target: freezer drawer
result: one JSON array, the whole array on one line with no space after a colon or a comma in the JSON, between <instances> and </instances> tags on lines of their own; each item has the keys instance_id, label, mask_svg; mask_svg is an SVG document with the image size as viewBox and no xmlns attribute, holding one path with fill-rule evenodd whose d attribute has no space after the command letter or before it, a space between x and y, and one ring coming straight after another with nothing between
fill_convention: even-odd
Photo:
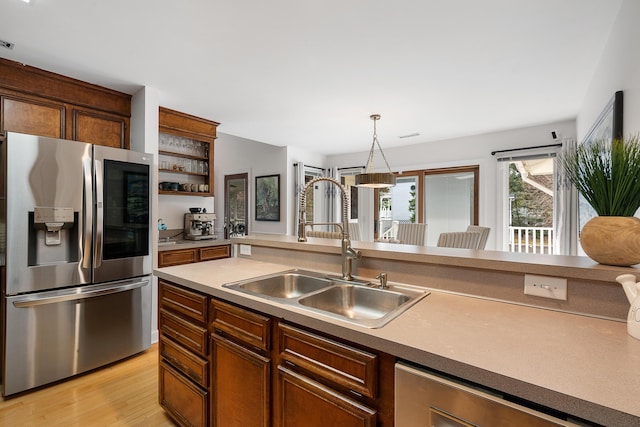
<instances>
[{"instance_id":1,"label":"freezer drawer","mask_svg":"<svg viewBox=\"0 0 640 427\"><path fill-rule=\"evenodd\" d=\"M151 340L151 276L102 284L10 297L5 298L6 328L5 335L3 376L4 382L3 395L9 395L58 380L105 365L147 349Z\"/></svg>"}]
</instances>

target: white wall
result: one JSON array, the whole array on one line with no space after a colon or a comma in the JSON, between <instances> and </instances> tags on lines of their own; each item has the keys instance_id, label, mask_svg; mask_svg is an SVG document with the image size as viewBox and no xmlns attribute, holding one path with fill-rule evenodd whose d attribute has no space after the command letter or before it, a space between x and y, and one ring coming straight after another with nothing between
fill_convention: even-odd
<instances>
[{"instance_id":1,"label":"white wall","mask_svg":"<svg viewBox=\"0 0 640 427\"><path fill-rule=\"evenodd\" d=\"M479 184L479 225L488 226L493 230L497 229L498 222L497 213L498 200L497 195L497 163L491 152L497 150L502 150L555 143L551 137L551 130L557 131L560 138L576 138L575 120L565 120L536 126L440 141L422 143L389 149L385 149L384 141L380 142L393 171L405 171L456 166L479 165L480 169ZM329 157L326 163L333 166L344 167L365 163L369 152L360 152L349 154ZM486 249L496 248L496 231L490 233ZM374 170L385 171L380 154L377 150L375 154L376 165ZM368 217L373 217L373 203L369 203ZM374 192L367 189L360 189L360 196L365 192Z\"/></svg>"},{"instance_id":2,"label":"white wall","mask_svg":"<svg viewBox=\"0 0 640 427\"><path fill-rule=\"evenodd\" d=\"M224 209L224 175L247 173L249 177L248 192L249 233L287 234L286 213L287 187L288 171L286 163L286 148L266 144L239 137L218 132L218 138L215 143L214 170L214 184L216 197L215 206L219 220L216 224L216 232L222 233ZM281 200L280 213L280 221L255 221L254 194L255 176L280 174L280 196Z\"/></svg>"},{"instance_id":3,"label":"white wall","mask_svg":"<svg viewBox=\"0 0 640 427\"><path fill-rule=\"evenodd\" d=\"M132 96L132 110L130 136L130 144L132 150L154 154L154 166L152 169L152 182L157 184L158 180L157 166L158 162L158 91L150 87L146 87L141 89ZM152 276L152 293L151 310L152 314L151 325L151 342L157 342L159 338L158 329L158 316L157 309L158 305L157 294L158 285L156 276ZM152 224L156 224L158 209L158 199L154 191L151 203L151 212ZM152 228L152 254L157 254L157 228ZM153 256L152 259L153 267L157 268L157 257Z\"/></svg>"},{"instance_id":4,"label":"white wall","mask_svg":"<svg viewBox=\"0 0 640 427\"><path fill-rule=\"evenodd\" d=\"M623 110L623 129L625 135L640 133L640 27L637 22L640 17L640 0L625 0L622 5L617 19L613 26L608 42L584 100L577 118L577 128L578 140L582 139L586 134L599 114L616 91L620 90L624 91Z\"/></svg>"}]
</instances>

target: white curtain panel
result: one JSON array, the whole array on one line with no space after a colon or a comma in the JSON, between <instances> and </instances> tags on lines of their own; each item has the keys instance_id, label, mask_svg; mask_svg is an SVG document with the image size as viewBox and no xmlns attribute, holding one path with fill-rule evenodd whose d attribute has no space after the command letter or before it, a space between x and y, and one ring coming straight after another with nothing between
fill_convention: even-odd
<instances>
[{"instance_id":1,"label":"white curtain panel","mask_svg":"<svg viewBox=\"0 0 640 427\"><path fill-rule=\"evenodd\" d=\"M578 196L575 186L569 180L560 167L556 163L555 170L554 224L554 253L562 255L577 255L578 218L577 206ZM562 141L562 146L559 150L561 155L565 152L571 152L576 150L576 141L568 139Z\"/></svg>"}]
</instances>

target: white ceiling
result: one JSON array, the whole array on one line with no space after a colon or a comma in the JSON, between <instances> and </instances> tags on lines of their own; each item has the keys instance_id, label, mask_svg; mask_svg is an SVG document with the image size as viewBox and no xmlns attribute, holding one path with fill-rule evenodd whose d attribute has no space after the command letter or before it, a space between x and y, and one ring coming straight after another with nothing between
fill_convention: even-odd
<instances>
[{"instance_id":1,"label":"white ceiling","mask_svg":"<svg viewBox=\"0 0 640 427\"><path fill-rule=\"evenodd\" d=\"M383 148L432 141L575 118L623 0L199 0L32 0L31 5L18 0L0 0L0 39L15 43L14 50L0 48L0 56L129 93L146 86L157 89L163 106L221 122L219 131L271 144L299 146L321 154L367 151L371 145L372 113L382 114L377 131ZM415 133L420 136L402 139L398 136Z\"/></svg>"}]
</instances>

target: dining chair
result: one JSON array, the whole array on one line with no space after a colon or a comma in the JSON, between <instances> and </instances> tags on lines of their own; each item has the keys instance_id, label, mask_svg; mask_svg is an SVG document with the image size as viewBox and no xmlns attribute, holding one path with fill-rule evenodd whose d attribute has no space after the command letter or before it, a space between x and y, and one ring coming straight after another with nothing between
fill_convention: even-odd
<instances>
[{"instance_id":1,"label":"dining chair","mask_svg":"<svg viewBox=\"0 0 640 427\"><path fill-rule=\"evenodd\" d=\"M466 230L468 232L476 232L480 233L480 238L479 240L477 249L484 249L486 245L489 233L490 233L490 227L479 226L475 225L469 225Z\"/></svg>"},{"instance_id":2,"label":"dining chair","mask_svg":"<svg viewBox=\"0 0 640 427\"><path fill-rule=\"evenodd\" d=\"M480 232L469 232L465 231L463 232L449 232L441 233L438 240L437 245L439 247L458 248L477 249L481 234Z\"/></svg>"},{"instance_id":3,"label":"dining chair","mask_svg":"<svg viewBox=\"0 0 640 427\"><path fill-rule=\"evenodd\" d=\"M342 233L338 232L324 231L309 230L305 232L307 237L323 238L338 239L342 239Z\"/></svg>"},{"instance_id":4,"label":"dining chair","mask_svg":"<svg viewBox=\"0 0 640 427\"><path fill-rule=\"evenodd\" d=\"M399 223L398 226L396 239L399 243L424 246L426 244L427 224L423 223Z\"/></svg>"}]
</instances>

